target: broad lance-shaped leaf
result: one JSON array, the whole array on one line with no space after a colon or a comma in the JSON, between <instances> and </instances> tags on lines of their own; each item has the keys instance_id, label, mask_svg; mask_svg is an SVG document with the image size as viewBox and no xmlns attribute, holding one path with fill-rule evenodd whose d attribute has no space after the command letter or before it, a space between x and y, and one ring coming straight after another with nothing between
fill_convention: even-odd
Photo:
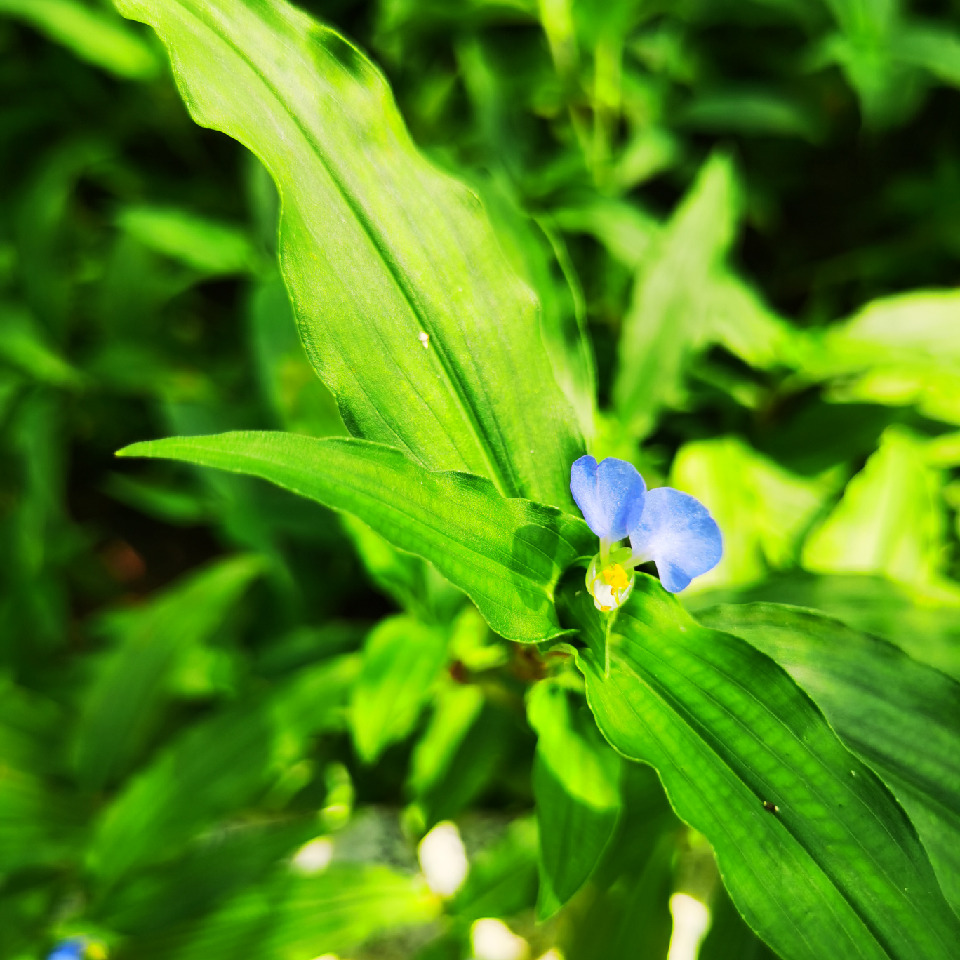
<instances>
[{"instance_id":1,"label":"broad lance-shaped leaf","mask_svg":"<svg viewBox=\"0 0 960 960\"><path fill-rule=\"evenodd\" d=\"M195 121L226 133L248 146L267 166L282 195L280 246L281 264L311 363L337 398L344 421L354 435L403 448L430 470L465 470L492 479L505 496L524 496L563 507L569 506L568 468L583 448L573 413L557 385L541 339L537 300L508 265L476 196L427 162L412 144L383 77L363 55L341 37L280 0L116 0L121 13L152 25L168 48L181 92Z\"/></svg>"},{"instance_id":2,"label":"broad lance-shaped leaf","mask_svg":"<svg viewBox=\"0 0 960 960\"><path fill-rule=\"evenodd\" d=\"M892 790L918 829L945 894L956 911L960 906L960 684L929 665L918 662L887 641L866 635L816 611L769 603L718 606L697 615L702 624L740 636L782 665L816 702L846 745L868 763Z\"/></svg>"},{"instance_id":3,"label":"broad lance-shaped leaf","mask_svg":"<svg viewBox=\"0 0 960 960\"><path fill-rule=\"evenodd\" d=\"M433 473L419 466L395 448L360 440L335 438L321 439L276 432L238 432L209 436L176 438L132 444L118 454L178 460L257 476L330 507L357 516L396 547L429 560L437 570L472 599L494 630L510 640L540 641L560 634L554 606L554 587L566 567L593 549L594 537L583 521L536 502L501 497L490 480L457 472Z\"/></svg>"},{"instance_id":4,"label":"broad lance-shaped leaf","mask_svg":"<svg viewBox=\"0 0 960 960\"><path fill-rule=\"evenodd\" d=\"M603 734L623 754L656 767L678 816L705 835L714 848L725 884L746 921L786 960L820 960L827 956L898 960L948 960L956 957L960 923L945 901L925 853L907 817L873 772L845 748L817 708L782 668L744 640L700 626L651 578L640 574L631 600L619 611L608 638L609 670L604 669L604 627L587 592L561 593L561 612L580 628L587 645L579 657L589 702Z\"/></svg>"}]
</instances>

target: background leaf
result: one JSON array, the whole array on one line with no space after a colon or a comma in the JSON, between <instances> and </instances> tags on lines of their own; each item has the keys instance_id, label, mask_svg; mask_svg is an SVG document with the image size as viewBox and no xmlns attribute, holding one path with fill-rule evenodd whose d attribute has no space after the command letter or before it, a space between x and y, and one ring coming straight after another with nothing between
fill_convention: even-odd
<instances>
[{"instance_id":1,"label":"background leaf","mask_svg":"<svg viewBox=\"0 0 960 960\"><path fill-rule=\"evenodd\" d=\"M585 705L561 687L546 682L535 685L528 696L528 716L539 737L533 770L533 788L537 806L540 848L540 890L538 900L538 914L542 919L551 916L582 887L596 867L614 834L620 811L620 760L598 734L594 723Z\"/></svg>"},{"instance_id":2,"label":"background leaf","mask_svg":"<svg viewBox=\"0 0 960 960\"><path fill-rule=\"evenodd\" d=\"M354 688L351 705L351 724L358 753L367 764L375 761L386 746L407 736L413 728L421 710L431 700L434 684L446 662L447 639L443 632L407 617L382 620L366 639L357 683Z\"/></svg>"}]
</instances>

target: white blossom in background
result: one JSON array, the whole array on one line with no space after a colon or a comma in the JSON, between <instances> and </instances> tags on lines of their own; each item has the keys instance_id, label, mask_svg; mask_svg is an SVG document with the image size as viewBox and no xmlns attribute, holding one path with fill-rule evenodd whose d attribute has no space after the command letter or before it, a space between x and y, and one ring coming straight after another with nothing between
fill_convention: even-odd
<instances>
[{"instance_id":1,"label":"white blossom in background","mask_svg":"<svg viewBox=\"0 0 960 960\"><path fill-rule=\"evenodd\" d=\"M502 921L492 918L476 920L471 929L471 941L474 960L526 960L529 954L529 948L526 940L512 932Z\"/></svg>"},{"instance_id":2,"label":"white blossom in background","mask_svg":"<svg viewBox=\"0 0 960 960\"><path fill-rule=\"evenodd\" d=\"M467 875L469 867L465 849L457 827L453 822L445 821L438 824L422 838L418 848L418 856L422 872L431 891L441 896L450 897L461 887Z\"/></svg>"},{"instance_id":3,"label":"white blossom in background","mask_svg":"<svg viewBox=\"0 0 960 960\"><path fill-rule=\"evenodd\" d=\"M672 896L669 903L670 911L673 917L673 929L668 952L667 960L696 960L701 943L710 925L710 913L708 908L700 901L686 894L678 893Z\"/></svg>"},{"instance_id":4,"label":"white blossom in background","mask_svg":"<svg viewBox=\"0 0 960 960\"><path fill-rule=\"evenodd\" d=\"M312 875L323 871L331 862L333 855L333 843L329 838L321 837L310 841L305 844L297 851L292 860L292 868L297 872L304 875Z\"/></svg>"}]
</instances>

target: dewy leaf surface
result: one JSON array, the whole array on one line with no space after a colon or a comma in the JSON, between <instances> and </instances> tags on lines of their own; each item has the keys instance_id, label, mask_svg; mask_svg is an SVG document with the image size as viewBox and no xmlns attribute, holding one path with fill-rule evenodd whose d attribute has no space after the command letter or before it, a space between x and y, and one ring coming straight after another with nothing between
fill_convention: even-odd
<instances>
[{"instance_id":1,"label":"dewy leaf surface","mask_svg":"<svg viewBox=\"0 0 960 960\"><path fill-rule=\"evenodd\" d=\"M280 0L116 0L124 15L151 24L168 48L179 88L195 121L239 139L266 164L282 195L280 257L303 339L314 368L336 396L345 422L354 435L400 447L429 469L464 470L492 479L505 496L522 496L563 507L569 506L568 465L583 451L573 413L556 384L541 338L537 300L509 266L475 194L428 163L412 144L383 77L363 55L341 37Z\"/></svg>"},{"instance_id":2,"label":"dewy leaf surface","mask_svg":"<svg viewBox=\"0 0 960 960\"><path fill-rule=\"evenodd\" d=\"M944 899L925 853L906 815L873 772L846 749L815 706L781 667L740 638L701 627L651 578L640 575L632 598L619 612L609 637L609 672L604 671L603 626L584 590L570 602L571 617L581 626L587 648L580 657L590 705L606 738L625 755L656 767L677 813L711 841L728 891L749 924L786 960L817 960L829 956L907 960L955 957L960 925Z\"/></svg>"},{"instance_id":3,"label":"dewy leaf surface","mask_svg":"<svg viewBox=\"0 0 960 960\"><path fill-rule=\"evenodd\" d=\"M119 455L178 460L260 477L291 491L360 518L394 546L429 560L443 576L470 596L492 627L507 639L537 642L560 634L554 606L554 588L561 574L573 561L593 550L594 538L586 524L551 507L529 501L502 497L489 480L463 473L430 473L394 448L361 440L334 438L321 439L277 432L237 432L210 436L176 438L132 444Z\"/></svg>"},{"instance_id":4,"label":"dewy leaf surface","mask_svg":"<svg viewBox=\"0 0 960 960\"><path fill-rule=\"evenodd\" d=\"M960 684L932 667L915 660L891 643L853 630L840 622L815 611L769 603L719 605L697 616L704 625L740 636L782 665L815 701L845 743L878 773L907 811L921 836L945 894L956 911L960 905Z\"/></svg>"}]
</instances>

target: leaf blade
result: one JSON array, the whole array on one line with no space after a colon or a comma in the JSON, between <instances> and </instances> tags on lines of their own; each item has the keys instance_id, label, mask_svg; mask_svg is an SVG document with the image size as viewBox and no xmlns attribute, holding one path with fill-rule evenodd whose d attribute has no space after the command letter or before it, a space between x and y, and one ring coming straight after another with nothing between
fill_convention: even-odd
<instances>
[{"instance_id":1,"label":"leaf blade","mask_svg":"<svg viewBox=\"0 0 960 960\"><path fill-rule=\"evenodd\" d=\"M960 683L914 659L889 642L868 636L814 611L777 604L758 603L715 607L697 617L705 625L738 635L780 663L816 702L846 744L877 772L910 815L930 856L944 892L956 912L960 902L960 768L957 731L960 727Z\"/></svg>"},{"instance_id":2,"label":"leaf blade","mask_svg":"<svg viewBox=\"0 0 960 960\"><path fill-rule=\"evenodd\" d=\"M280 258L305 346L316 371L336 395L345 422L353 434L406 449L414 459L433 469L464 469L492 479L504 493L567 507L566 470L582 449L573 414L557 386L541 339L535 298L509 266L475 195L423 159L412 143L381 74L354 46L280 0L238 5L230 0L117 0L121 13L152 25L168 48L183 98L197 123L225 132L251 149L271 171L282 196Z\"/></svg>"},{"instance_id":3,"label":"leaf blade","mask_svg":"<svg viewBox=\"0 0 960 960\"><path fill-rule=\"evenodd\" d=\"M960 926L940 893L931 867L910 823L872 771L846 751L814 705L777 665L737 638L701 628L649 577L639 577L632 600L622 609L610 639L610 674L604 672L602 627L581 596L573 607L589 644L579 660L587 682L588 701L606 738L626 756L654 765L679 816L706 836L714 847L726 886L747 922L786 959L813 958L838 950L845 955L875 958L950 957Z\"/></svg>"},{"instance_id":4,"label":"leaf blade","mask_svg":"<svg viewBox=\"0 0 960 960\"><path fill-rule=\"evenodd\" d=\"M144 456L179 460L254 475L338 510L355 514L397 547L430 560L445 577L471 597L493 628L510 640L539 641L561 634L554 608L554 588L564 569L592 548L593 537L585 523L550 507L524 500L502 498L487 479L460 473L432 473L415 464L397 449L361 440L332 438L322 439L274 432L236 432L203 437L175 438L134 444L117 453L121 456Z\"/></svg>"}]
</instances>

